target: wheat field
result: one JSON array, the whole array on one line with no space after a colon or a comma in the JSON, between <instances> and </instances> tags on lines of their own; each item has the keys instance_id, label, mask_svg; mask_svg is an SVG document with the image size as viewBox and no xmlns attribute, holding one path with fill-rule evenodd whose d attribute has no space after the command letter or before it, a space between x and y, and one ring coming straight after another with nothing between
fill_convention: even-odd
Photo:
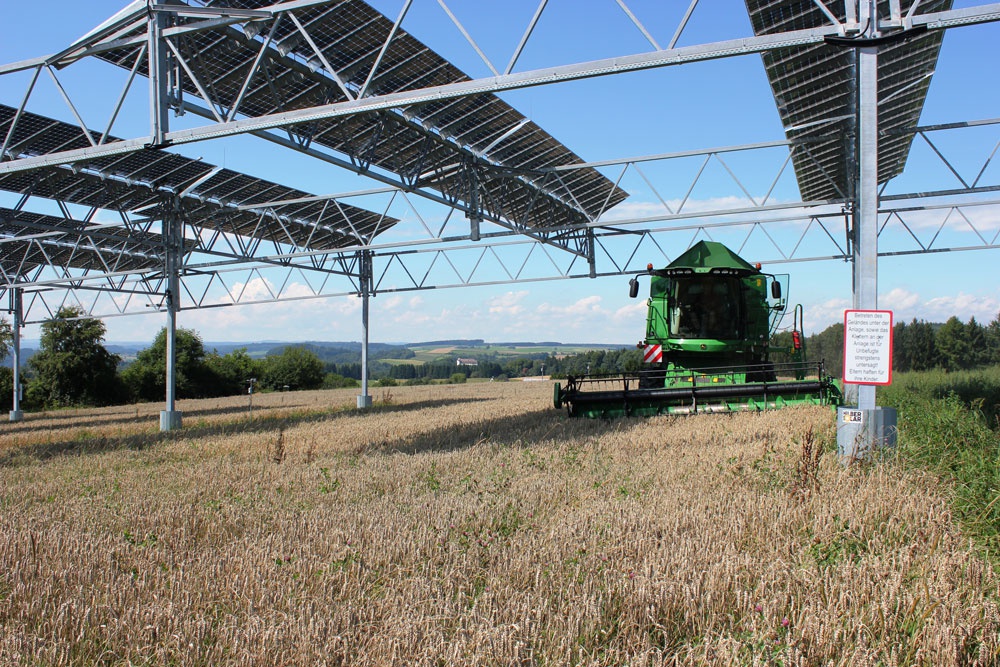
<instances>
[{"instance_id":1,"label":"wheat field","mask_svg":"<svg viewBox=\"0 0 1000 667\"><path fill-rule=\"evenodd\" d=\"M155 405L36 414L0 430L0 665L994 665L1000 663L1000 580L953 524L946 487L930 476L908 473L894 461L842 468L829 448L836 435L830 408L798 408L766 413L606 421L572 420L551 408L551 384L514 382L376 389L371 411L354 411L356 390L257 395L251 422L247 397L180 403L185 429L160 435Z\"/></svg>"}]
</instances>

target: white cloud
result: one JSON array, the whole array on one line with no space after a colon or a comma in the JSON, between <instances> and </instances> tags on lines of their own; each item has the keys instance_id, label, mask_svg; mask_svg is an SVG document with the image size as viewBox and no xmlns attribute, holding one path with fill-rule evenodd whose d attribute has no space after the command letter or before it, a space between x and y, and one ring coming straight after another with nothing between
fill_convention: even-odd
<instances>
[{"instance_id":1,"label":"white cloud","mask_svg":"<svg viewBox=\"0 0 1000 667\"><path fill-rule=\"evenodd\" d=\"M679 214L691 215L711 211L722 211L745 208L754 206L753 202L744 197L727 196L703 199L691 199L687 200L677 199L666 200L666 206L661 201L627 201L620 204L607 213L607 221L626 220L637 218L652 218ZM771 204L777 203L771 200Z\"/></svg>"},{"instance_id":2,"label":"white cloud","mask_svg":"<svg viewBox=\"0 0 1000 667\"><path fill-rule=\"evenodd\" d=\"M265 278L259 277L251 279L244 283L237 282L232 284L229 291L234 299L247 302L274 298L275 290L273 283Z\"/></svg>"},{"instance_id":3,"label":"white cloud","mask_svg":"<svg viewBox=\"0 0 1000 667\"><path fill-rule=\"evenodd\" d=\"M939 322L944 321L950 317L955 316L964 321L974 316L979 323L988 323L997 317L1000 310L1000 300L990 296L968 294L960 292L955 296L936 297L928 300L922 307L923 314L916 317L930 321Z\"/></svg>"},{"instance_id":4,"label":"white cloud","mask_svg":"<svg viewBox=\"0 0 1000 667\"><path fill-rule=\"evenodd\" d=\"M372 314L371 325L376 339L380 341L407 342L446 338L483 338L484 334L476 332L483 330L484 321L478 316L478 312L462 302L452 307L442 307L438 309L426 306L421 298L405 300L395 295L392 299L392 305L397 307L380 308Z\"/></svg>"},{"instance_id":5,"label":"white cloud","mask_svg":"<svg viewBox=\"0 0 1000 667\"><path fill-rule=\"evenodd\" d=\"M637 318L645 319L647 312L647 303L643 300L637 300L617 309L613 316L615 320L620 320L624 319Z\"/></svg>"},{"instance_id":6,"label":"white cloud","mask_svg":"<svg viewBox=\"0 0 1000 667\"><path fill-rule=\"evenodd\" d=\"M539 305L536 310L537 313L546 316L562 316L576 318L598 314L604 314L607 312L601 305L602 297L597 295L591 295L580 299L572 303L565 305L559 305L548 303L544 303Z\"/></svg>"},{"instance_id":7,"label":"white cloud","mask_svg":"<svg viewBox=\"0 0 1000 667\"><path fill-rule=\"evenodd\" d=\"M311 297L316 296L316 290L306 284L302 283L293 282L286 285L280 295L281 298L294 298Z\"/></svg>"},{"instance_id":8,"label":"white cloud","mask_svg":"<svg viewBox=\"0 0 1000 667\"><path fill-rule=\"evenodd\" d=\"M843 321L844 310L851 307L851 303L848 299L832 298L819 303L804 303L804 324L803 328L806 334L818 333L833 324ZM790 327L792 323L786 313L786 320L782 323L784 327Z\"/></svg>"},{"instance_id":9,"label":"white cloud","mask_svg":"<svg viewBox=\"0 0 1000 667\"><path fill-rule=\"evenodd\" d=\"M898 218L889 219L886 229L891 229L902 221L912 231L928 231L937 234L941 229L957 233L973 234L977 231L984 232L1000 230L1000 206L990 205L982 206L966 206L958 208L934 209L920 209L900 212L896 214ZM932 239L926 238L927 243Z\"/></svg>"},{"instance_id":10,"label":"white cloud","mask_svg":"<svg viewBox=\"0 0 1000 667\"><path fill-rule=\"evenodd\" d=\"M907 311L916 307L920 302L920 295L901 288L894 288L886 294L879 296L879 305L881 309L885 309L897 311Z\"/></svg>"},{"instance_id":11,"label":"white cloud","mask_svg":"<svg viewBox=\"0 0 1000 667\"><path fill-rule=\"evenodd\" d=\"M522 303L530 293L526 290L515 292L508 292L502 295L486 300L489 313L494 315L515 316L522 314L525 310Z\"/></svg>"},{"instance_id":12,"label":"white cloud","mask_svg":"<svg viewBox=\"0 0 1000 667\"><path fill-rule=\"evenodd\" d=\"M926 298L917 293L901 288L895 288L879 297L879 309L892 311L894 322L908 322L915 319L931 322L943 322L954 315L964 322L973 317L984 325L997 318L1000 311L1000 299L994 296L969 294L961 292L954 296L946 296ZM851 301L843 298L834 298L816 303L804 303L806 326L806 333L817 333L834 323L843 322L843 311L852 307ZM789 326L791 321L786 320L783 324Z\"/></svg>"},{"instance_id":13,"label":"white cloud","mask_svg":"<svg viewBox=\"0 0 1000 667\"><path fill-rule=\"evenodd\" d=\"M178 317L178 325L196 330L205 341L247 341L267 339L280 340L355 340L359 337L361 300L356 295L325 298L301 298L271 303L250 304L182 311ZM307 286L289 285L283 295L288 296L314 293Z\"/></svg>"},{"instance_id":14,"label":"white cloud","mask_svg":"<svg viewBox=\"0 0 1000 667\"><path fill-rule=\"evenodd\" d=\"M380 309L384 311L391 310L399 307L403 302L403 298L398 295L390 295L390 296L382 298L378 304Z\"/></svg>"}]
</instances>

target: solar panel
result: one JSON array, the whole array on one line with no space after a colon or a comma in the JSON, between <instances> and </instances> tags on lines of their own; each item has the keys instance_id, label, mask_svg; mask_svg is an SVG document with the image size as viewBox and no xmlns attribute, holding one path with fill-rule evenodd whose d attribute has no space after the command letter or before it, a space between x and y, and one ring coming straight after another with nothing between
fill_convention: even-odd
<instances>
[{"instance_id":1,"label":"solar panel","mask_svg":"<svg viewBox=\"0 0 1000 667\"><path fill-rule=\"evenodd\" d=\"M155 269L163 266L163 237L157 234L140 232L120 227L90 224L75 220L0 207L0 265L6 275L21 275L39 266L52 266L108 272L124 272ZM189 251L194 247L194 241L187 241L186 245Z\"/></svg>"},{"instance_id":2,"label":"solar panel","mask_svg":"<svg viewBox=\"0 0 1000 667\"><path fill-rule=\"evenodd\" d=\"M853 149L855 90L852 48L822 44L769 51L761 55L787 138L792 139L821 135L825 139L802 146L792 157L802 198L808 200L842 199L849 196L850 163L848 157ZM940 49L943 31L931 31L880 46L878 57L878 121L880 133L878 145L878 182L883 183L903 171L912 140L912 134L891 131L917 126ZM817 28L830 22L813 0L745 0L754 31L758 36L792 30ZM951 9L952 0L926 0L920 4L921 14ZM843 3L825 3L841 22L845 20ZM888 14L888 1L878 2L881 14Z\"/></svg>"},{"instance_id":3,"label":"solar panel","mask_svg":"<svg viewBox=\"0 0 1000 667\"><path fill-rule=\"evenodd\" d=\"M290 204L256 207L255 203L310 198L309 193L161 150L148 149L123 155L98 158L68 166L55 166L0 176L0 190L41 197L90 207L142 214L147 217L159 217L172 194L181 194L184 222L195 227L261 239L311 250L333 250L367 243L398 221L361 208L341 203L333 205L322 199L306 204ZM10 153L20 157L43 154L70 146L89 145L83 131L78 127L25 111L18 120L10 144ZM0 104L0 136L6 136L17 110Z\"/></svg>"},{"instance_id":4,"label":"solar panel","mask_svg":"<svg viewBox=\"0 0 1000 667\"><path fill-rule=\"evenodd\" d=\"M495 95L485 94L319 121L291 128L303 139L349 156L363 168L374 165L400 175L408 185L433 189L453 198L469 201L470 179L475 179L485 212L528 227L566 226L587 222L628 196L595 169L582 169L564 175L560 181L538 169L582 163L582 159ZM181 55L220 112L225 113L236 103L269 30L272 43L239 105L238 113L252 117L346 101L349 97L322 64L325 58L352 96L362 90L394 23L361 0L345 0L296 9L294 15L309 36L307 40L292 20L247 23L243 28L224 26L180 35L174 40ZM365 94L378 95L470 80L468 76L400 28L391 41ZM130 70L141 48L136 46L104 52L99 57ZM274 4L273 0L201 0L200 6L257 9ZM185 94L200 96L199 87L185 74L180 81ZM145 24L137 26L131 37L144 34ZM178 16L180 25L194 20ZM324 56L320 59L311 44Z\"/></svg>"}]
</instances>

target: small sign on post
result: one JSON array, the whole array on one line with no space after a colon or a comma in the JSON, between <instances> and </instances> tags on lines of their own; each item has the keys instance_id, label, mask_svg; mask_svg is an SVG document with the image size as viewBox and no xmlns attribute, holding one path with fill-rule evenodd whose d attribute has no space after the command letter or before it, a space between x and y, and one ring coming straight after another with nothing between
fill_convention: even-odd
<instances>
[{"instance_id":1,"label":"small sign on post","mask_svg":"<svg viewBox=\"0 0 1000 667\"><path fill-rule=\"evenodd\" d=\"M843 383L863 385L890 385L892 380L893 320L891 311L869 310L846 310L844 318L844 352ZM897 433L896 424L896 409L889 407L876 407L872 409L862 409L858 406L838 406L837 432L838 454L841 462L846 464L865 457L879 449L895 446Z\"/></svg>"},{"instance_id":2,"label":"small sign on post","mask_svg":"<svg viewBox=\"0 0 1000 667\"><path fill-rule=\"evenodd\" d=\"M844 324L844 356L843 379L844 383L871 385L890 385L892 380L892 336L893 330L892 311L872 310L846 310Z\"/></svg>"}]
</instances>

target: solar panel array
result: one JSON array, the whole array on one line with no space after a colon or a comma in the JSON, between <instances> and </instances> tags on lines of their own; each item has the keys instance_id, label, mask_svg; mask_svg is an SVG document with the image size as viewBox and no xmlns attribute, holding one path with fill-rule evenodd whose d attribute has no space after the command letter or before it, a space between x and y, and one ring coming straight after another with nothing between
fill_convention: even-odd
<instances>
[{"instance_id":1,"label":"solar panel array","mask_svg":"<svg viewBox=\"0 0 1000 667\"><path fill-rule=\"evenodd\" d=\"M31 212L0 208L0 266L7 276L19 276L39 266L51 266L107 272L128 272L154 270L163 266L164 239L161 235L113 226L89 224L85 222ZM189 251L194 248L194 243L188 240L185 245Z\"/></svg>"},{"instance_id":2,"label":"solar panel array","mask_svg":"<svg viewBox=\"0 0 1000 667\"><path fill-rule=\"evenodd\" d=\"M853 48L820 44L767 51L762 57L787 138L792 139L822 135L823 141L807 143L794 154L793 162L802 198L808 200L842 199L849 196L850 156L856 139L854 125L856 92ZM917 126L939 53L944 31L931 31L880 46L878 56L878 122L880 131L878 149L878 182L882 183L903 172L913 135L893 131ZM829 24L829 20L813 0L745 0L754 31L759 35L814 28ZM920 5L921 14L951 9L952 0L925 0ZM841 22L845 20L844 3L825 3ZM888 15L888 0L878 2L881 15Z\"/></svg>"},{"instance_id":3,"label":"solar panel array","mask_svg":"<svg viewBox=\"0 0 1000 667\"><path fill-rule=\"evenodd\" d=\"M156 219L163 215L172 195L181 195L183 222L199 228L313 250L334 250L367 243L398 221L361 208L317 198L303 203L257 207L258 203L310 198L309 193L161 150L151 149L77 163L73 167L55 166L0 175L0 190L50 199L83 206L125 212ZM90 146L82 128L25 111L19 117L8 145L11 156L24 157ZM0 136L6 136L16 116L16 109L0 104ZM62 223L67 232L79 232L69 220ZM6 261L9 245L2 245L0 251ZM93 134L95 141L101 141L101 134Z\"/></svg>"},{"instance_id":4,"label":"solar panel array","mask_svg":"<svg viewBox=\"0 0 1000 667\"><path fill-rule=\"evenodd\" d=\"M626 198L627 194L594 169L571 170L556 177L538 170L584 162L579 157L495 95L489 93L432 102L390 111L369 112L296 126L293 131L309 141L349 156L361 166L374 165L400 175L410 186L432 188L455 200L469 201L470 179L476 180L476 195L488 214L530 227L561 226L583 223ZM346 101L348 96L325 68L309 41L313 42L352 96L362 89L393 28L393 22L361 0L342 0L295 10L295 15L310 37L306 39L292 20L247 23L243 30L229 25L186 34L175 39L179 51L218 109L225 112L235 104L269 30L272 43L238 108L240 114L253 117ZM400 28L389 43L365 94L380 95L470 80L468 76ZM102 53L101 57L127 70L132 67L141 47L135 46ZM274 4L274 0L202 0L201 6L257 9ZM187 75L181 77L185 94L199 96L198 86ZM143 23L130 36L139 36L146 30ZM176 18L181 24L194 19Z\"/></svg>"}]
</instances>

